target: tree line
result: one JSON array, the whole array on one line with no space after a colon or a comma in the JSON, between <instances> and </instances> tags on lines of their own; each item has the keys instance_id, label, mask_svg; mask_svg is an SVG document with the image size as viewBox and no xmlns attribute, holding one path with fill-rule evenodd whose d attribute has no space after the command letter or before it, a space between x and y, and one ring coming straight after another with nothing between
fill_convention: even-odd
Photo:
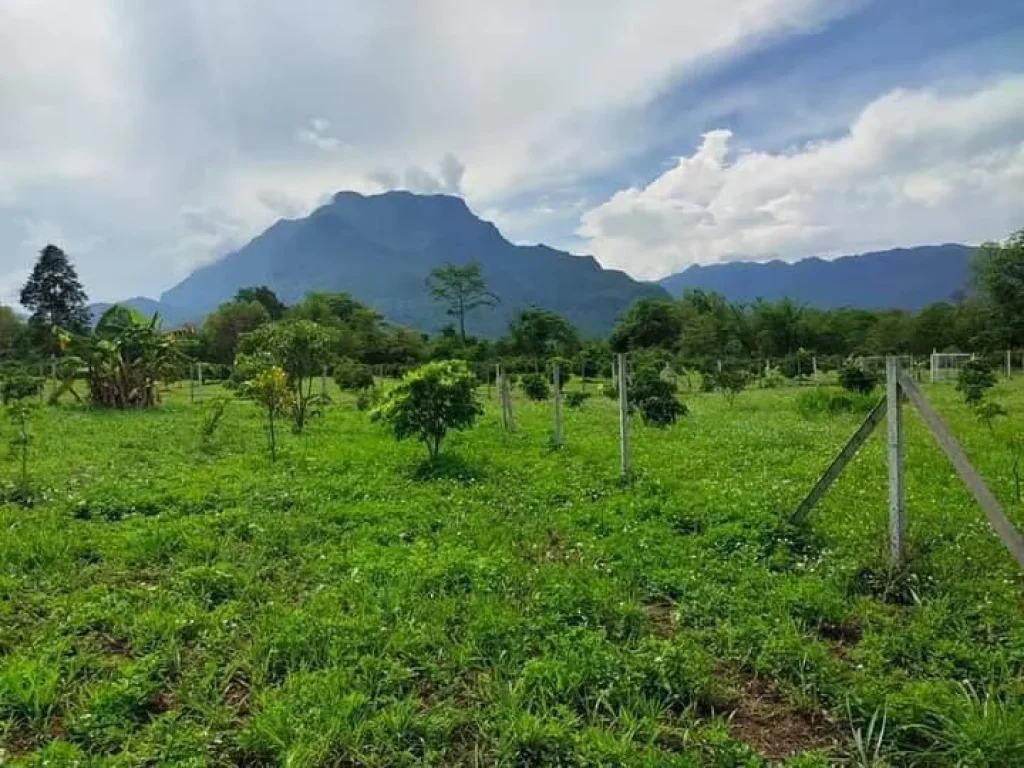
<instances>
[{"instance_id":1,"label":"tree line","mask_svg":"<svg viewBox=\"0 0 1024 768\"><path fill-rule=\"evenodd\" d=\"M981 245L973 263L973 282L961 295L918 311L814 308L786 299L739 304L715 293L691 289L677 299L642 298L623 314L608 338L584 338L569 321L547 308L529 307L516 312L501 339L483 339L472 336L472 317L497 305L501 299L488 289L479 263L443 265L426 277L425 289L454 320L433 335L395 325L345 292L315 292L289 307L266 286L244 287L196 326L183 326L173 332L180 359L206 363L215 375L220 367L224 376L235 364L245 336L266 325L303 320L330 329L330 359L399 370L432 360L460 358L479 365L501 361L513 369L532 370L557 357L579 369L582 365L597 373L605 368L614 352L653 349L697 370L710 370L720 361L779 362L795 373L808 372L810 358L897 354L927 355L934 350L982 352L1024 348L1024 233L1022 229L1003 241ZM21 294L21 302L32 313L24 323L10 307L0 307L0 351L6 360L49 360L69 354L69 339L88 337L92 332L84 291L67 256L54 245L46 246ZM127 323L131 313L121 312L120 325Z\"/></svg>"}]
</instances>

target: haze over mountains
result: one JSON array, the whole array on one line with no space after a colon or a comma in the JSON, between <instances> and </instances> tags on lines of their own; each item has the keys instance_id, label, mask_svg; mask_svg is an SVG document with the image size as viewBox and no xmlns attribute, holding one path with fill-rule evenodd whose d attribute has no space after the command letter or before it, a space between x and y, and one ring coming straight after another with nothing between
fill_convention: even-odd
<instances>
[{"instance_id":1,"label":"haze over mountains","mask_svg":"<svg viewBox=\"0 0 1024 768\"><path fill-rule=\"evenodd\" d=\"M971 248L960 245L926 246L824 260L812 258L795 263L731 263L708 266L693 266L656 284L635 281L623 272L602 269L593 257L572 255L543 245L525 246L512 244L490 223L476 217L461 198L447 195L422 195L398 191L366 196L353 192L338 192L331 201L304 218L279 221L243 247L198 270L161 295L159 302L141 296L124 302L149 315L158 310L169 325L198 321L245 285L269 285L285 303L296 303L309 291L343 291L385 315L391 322L433 332L452 320L429 296L424 281L432 269L446 262L480 261L487 284L502 300L497 309L474 312L468 323L470 333L490 338L502 334L515 311L531 306L550 309L566 317L586 335L606 334L620 313L639 297L677 295L687 288L714 290L735 301L789 297L814 306L918 309L929 303L949 299L966 287ZM97 313L109 305L103 304L92 307Z\"/></svg>"}]
</instances>

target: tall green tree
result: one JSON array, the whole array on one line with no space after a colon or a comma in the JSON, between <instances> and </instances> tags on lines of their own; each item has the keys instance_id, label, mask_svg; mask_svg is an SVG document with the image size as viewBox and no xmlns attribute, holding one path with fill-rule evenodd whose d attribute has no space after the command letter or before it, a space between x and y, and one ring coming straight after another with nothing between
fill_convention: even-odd
<instances>
[{"instance_id":1,"label":"tall green tree","mask_svg":"<svg viewBox=\"0 0 1024 768\"><path fill-rule=\"evenodd\" d=\"M612 334L610 341L612 348L618 351L655 347L666 349L674 349L678 344L683 325L678 306L671 301L652 297L645 297L636 301L619 320Z\"/></svg>"},{"instance_id":2,"label":"tall green tree","mask_svg":"<svg viewBox=\"0 0 1024 768\"><path fill-rule=\"evenodd\" d=\"M1012 346L1024 346L1024 228L1015 232L1002 242L987 242L980 246L973 262L975 285L991 312L991 319L999 331L1002 343Z\"/></svg>"},{"instance_id":3,"label":"tall green tree","mask_svg":"<svg viewBox=\"0 0 1024 768\"><path fill-rule=\"evenodd\" d=\"M88 298L68 257L59 247L49 244L42 250L30 276L20 293L20 303L32 312L28 323L36 333L37 343L53 352L60 350L55 341L54 329L61 329L70 333L83 334L88 332L90 325L90 315L86 305Z\"/></svg>"},{"instance_id":4,"label":"tall green tree","mask_svg":"<svg viewBox=\"0 0 1024 768\"><path fill-rule=\"evenodd\" d=\"M509 333L512 349L518 354L530 357L547 359L554 356L571 357L577 353L580 347L580 340L577 330L564 318L549 310L533 308L519 312L510 324Z\"/></svg>"},{"instance_id":5,"label":"tall green tree","mask_svg":"<svg viewBox=\"0 0 1024 768\"><path fill-rule=\"evenodd\" d=\"M465 265L449 264L434 269L427 278L427 286L432 298L447 305L446 313L458 320L461 341L466 342L465 320L468 313L485 306L492 307L499 303L497 295L488 290L479 263L474 262Z\"/></svg>"},{"instance_id":6,"label":"tall green tree","mask_svg":"<svg viewBox=\"0 0 1024 768\"><path fill-rule=\"evenodd\" d=\"M244 287L238 290L235 297L235 301L248 302L255 301L263 306L272 321L282 319L287 307L268 286L262 285Z\"/></svg>"},{"instance_id":7,"label":"tall green tree","mask_svg":"<svg viewBox=\"0 0 1024 768\"><path fill-rule=\"evenodd\" d=\"M270 322L270 317L266 309L260 302L254 300L248 301L236 300L222 304L204 320L201 332L203 347L210 361L230 366L235 357L240 339L242 335Z\"/></svg>"}]
</instances>

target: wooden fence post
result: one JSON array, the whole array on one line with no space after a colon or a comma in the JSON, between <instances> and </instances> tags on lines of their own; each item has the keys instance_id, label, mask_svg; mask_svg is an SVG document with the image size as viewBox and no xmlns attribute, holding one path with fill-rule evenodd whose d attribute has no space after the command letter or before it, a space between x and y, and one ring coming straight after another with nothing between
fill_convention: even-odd
<instances>
[{"instance_id":1,"label":"wooden fence post","mask_svg":"<svg viewBox=\"0 0 1024 768\"><path fill-rule=\"evenodd\" d=\"M1010 379L1012 372L1011 351L1007 348L1005 357L1006 371L1006 377Z\"/></svg>"},{"instance_id":2,"label":"wooden fence post","mask_svg":"<svg viewBox=\"0 0 1024 768\"><path fill-rule=\"evenodd\" d=\"M629 423L628 416L628 400L627 385L628 379L626 365L626 357L625 353L619 353L617 361L619 387L618 389L619 401L620 441L620 468L622 477L628 480L630 476Z\"/></svg>"},{"instance_id":3,"label":"wooden fence post","mask_svg":"<svg viewBox=\"0 0 1024 768\"><path fill-rule=\"evenodd\" d=\"M320 393L321 399L325 401L327 397L327 377L328 369L326 365L322 369L320 384Z\"/></svg>"},{"instance_id":4,"label":"wooden fence post","mask_svg":"<svg viewBox=\"0 0 1024 768\"><path fill-rule=\"evenodd\" d=\"M562 397L561 388L560 367L558 363L554 363L553 372L554 397L553 410L554 427L553 442L554 447L561 447L562 443Z\"/></svg>"},{"instance_id":5,"label":"wooden fence post","mask_svg":"<svg viewBox=\"0 0 1024 768\"><path fill-rule=\"evenodd\" d=\"M189 380L190 402L194 404L195 400L195 364L190 362L189 369Z\"/></svg>"},{"instance_id":6,"label":"wooden fence post","mask_svg":"<svg viewBox=\"0 0 1024 768\"><path fill-rule=\"evenodd\" d=\"M905 529L903 449L901 410L901 397L899 359L894 356L886 356L888 481L889 491L889 533L890 557L894 565L902 564L904 557L904 535Z\"/></svg>"}]
</instances>

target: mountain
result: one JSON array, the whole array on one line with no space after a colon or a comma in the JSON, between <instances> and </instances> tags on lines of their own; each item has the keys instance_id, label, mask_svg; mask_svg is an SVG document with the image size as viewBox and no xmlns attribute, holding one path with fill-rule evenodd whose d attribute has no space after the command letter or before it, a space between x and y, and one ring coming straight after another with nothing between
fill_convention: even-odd
<instances>
[{"instance_id":1,"label":"mountain","mask_svg":"<svg viewBox=\"0 0 1024 768\"><path fill-rule=\"evenodd\" d=\"M841 257L833 260L810 258L792 263L773 261L765 263L735 262L705 266L695 265L661 280L660 284L676 297L688 288L717 292L734 301L749 302L757 299L776 300L787 296L797 301L821 308L852 307L871 309L897 308L914 311L936 301L947 301L968 288L973 248L965 245L947 244L888 250Z\"/></svg>"},{"instance_id":2,"label":"mountain","mask_svg":"<svg viewBox=\"0 0 1024 768\"><path fill-rule=\"evenodd\" d=\"M366 196L353 192L338 192L330 202L304 218L277 222L242 248L195 272L162 295L159 303L188 318L202 317L245 285L269 285L285 303L297 303L308 291L343 291L385 315L392 322L433 332L451 320L425 290L425 280L432 269L447 262L479 261L488 287L502 299L495 310L479 309L467 318L467 328L472 334L492 337L503 333L514 311L531 306L550 309L566 317L586 335L607 334L618 315L640 296L666 296L658 285L637 282L620 271L603 270L593 257L572 255L543 245L521 246L508 242L494 225L475 216L461 198L443 195L421 195L398 191Z\"/></svg>"}]
</instances>

